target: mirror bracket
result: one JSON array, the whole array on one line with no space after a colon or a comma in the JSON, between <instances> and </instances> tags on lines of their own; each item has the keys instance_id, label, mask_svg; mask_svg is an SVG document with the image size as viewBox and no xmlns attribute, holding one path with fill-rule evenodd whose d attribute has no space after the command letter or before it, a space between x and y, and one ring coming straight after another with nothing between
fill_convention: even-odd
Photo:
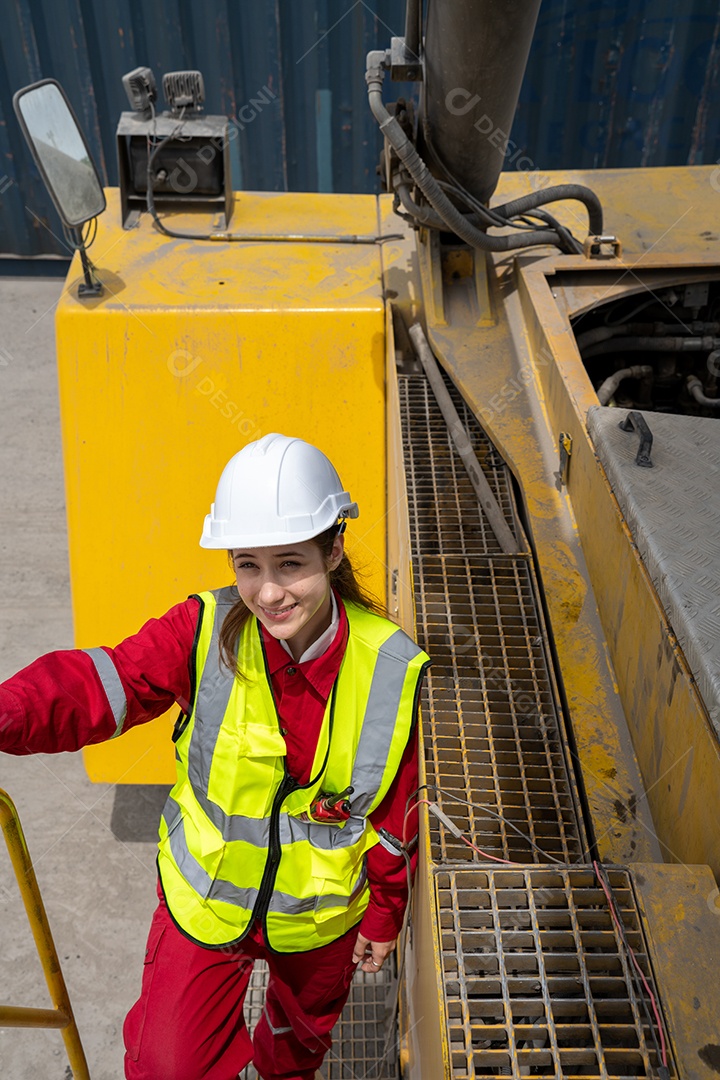
<instances>
[{"instance_id":1,"label":"mirror bracket","mask_svg":"<svg viewBox=\"0 0 720 1080\"><path fill-rule=\"evenodd\" d=\"M84 280L78 284L78 297L81 299L90 299L99 297L104 294L104 288L101 282L93 277L90 270L86 254L82 250L81 257L83 262Z\"/></svg>"},{"instance_id":2,"label":"mirror bracket","mask_svg":"<svg viewBox=\"0 0 720 1080\"><path fill-rule=\"evenodd\" d=\"M80 253L81 261L83 270L84 280L79 283L77 293L79 299L91 299L99 297L104 294L104 288L102 282L92 273L95 269L88 256L87 252L82 236L82 229L74 230L77 248Z\"/></svg>"}]
</instances>

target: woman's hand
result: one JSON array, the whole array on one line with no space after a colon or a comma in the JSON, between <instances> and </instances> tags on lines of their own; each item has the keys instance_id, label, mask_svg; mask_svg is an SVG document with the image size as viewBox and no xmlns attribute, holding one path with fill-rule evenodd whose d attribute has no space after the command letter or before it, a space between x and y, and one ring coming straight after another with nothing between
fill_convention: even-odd
<instances>
[{"instance_id":1,"label":"woman's hand","mask_svg":"<svg viewBox=\"0 0 720 1080\"><path fill-rule=\"evenodd\" d=\"M388 942L373 942L359 933L357 939L353 953L353 962L361 964L361 969L366 972L375 972L379 971L385 960L394 950L396 943L396 938Z\"/></svg>"}]
</instances>

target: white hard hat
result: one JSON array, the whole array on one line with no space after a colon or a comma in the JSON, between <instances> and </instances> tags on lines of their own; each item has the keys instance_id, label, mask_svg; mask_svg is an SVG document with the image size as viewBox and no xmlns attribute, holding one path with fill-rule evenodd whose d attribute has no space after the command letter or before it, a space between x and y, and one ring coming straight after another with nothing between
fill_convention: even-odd
<instances>
[{"instance_id":1,"label":"white hard hat","mask_svg":"<svg viewBox=\"0 0 720 1080\"><path fill-rule=\"evenodd\" d=\"M203 548L228 549L274 546L291 541L299 543L317 536L335 524L341 518L358 516L358 507L343 488L338 475L328 458L317 448L299 439L277 434L268 434L259 440L248 444L229 461L222 473L210 514L206 516L200 544Z\"/></svg>"}]
</instances>

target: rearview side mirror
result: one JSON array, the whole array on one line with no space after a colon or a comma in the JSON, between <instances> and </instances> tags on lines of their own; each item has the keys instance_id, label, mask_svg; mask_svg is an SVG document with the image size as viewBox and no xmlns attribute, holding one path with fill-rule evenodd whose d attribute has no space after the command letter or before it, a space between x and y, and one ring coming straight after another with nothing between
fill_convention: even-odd
<instances>
[{"instance_id":1,"label":"rearview side mirror","mask_svg":"<svg viewBox=\"0 0 720 1080\"><path fill-rule=\"evenodd\" d=\"M45 79L17 91L13 98L13 105L22 130L41 175L61 219L66 227L76 229L104 211L106 207L106 201L99 177L83 135L69 102L62 88L54 79Z\"/></svg>"}]
</instances>

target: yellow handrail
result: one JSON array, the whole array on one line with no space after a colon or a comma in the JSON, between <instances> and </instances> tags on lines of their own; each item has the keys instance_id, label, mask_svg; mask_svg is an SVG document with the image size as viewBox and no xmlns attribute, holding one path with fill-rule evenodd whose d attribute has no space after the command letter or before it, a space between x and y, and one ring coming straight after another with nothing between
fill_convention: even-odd
<instances>
[{"instance_id":1,"label":"yellow handrail","mask_svg":"<svg viewBox=\"0 0 720 1080\"><path fill-rule=\"evenodd\" d=\"M54 1008L46 1009L0 1005L0 1027L29 1027L61 1029L74 1080L90 1080L88 1068L41 895L16 808L7 793L0 788L0 822Z\"/></svg>"}]
</instances>

